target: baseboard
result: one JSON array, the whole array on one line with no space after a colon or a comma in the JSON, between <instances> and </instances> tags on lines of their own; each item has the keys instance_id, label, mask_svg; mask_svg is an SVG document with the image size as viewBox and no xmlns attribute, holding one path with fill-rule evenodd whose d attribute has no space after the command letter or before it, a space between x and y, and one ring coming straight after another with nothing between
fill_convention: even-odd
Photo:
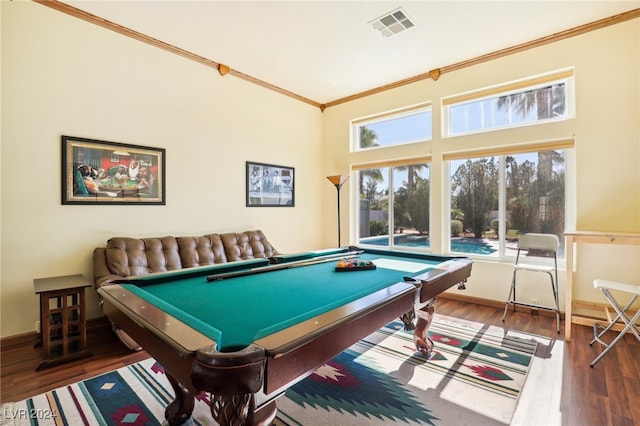
<instances>
[{"instance_id":1,"label":"baseboard","mask_svg":"<svg viewBox=\"0 0 640 426\"><path fill-rule=\"evenodd\" d=\"M464 302L477 304L479 305L497 308L504 307L505 303L498 301L490 299L480 298L472 296L468 296L463 294L451 292L445 292L438 295L438 299L447 299Z\"/></svg>"},{"instance_id":2,"label":"baseboard","mask_svg":"<svg viewBox=\"0 0 640 426\"><path fill-rule=\"evenodd\" d=\"M440 299L447 299L469 303L500 309L504 309L505 305L505 301L500 301L464 295L459 293L449 292L444 292L437 297ZM510 308L512 313L514 311L528 313L532 315L540 315L544 316L555 317L555 312L547 310L531 308L523 306L515 306ZM561 311L561 319L565 318L564 315Z\"/></svg>"},{"instance_id":3,"label":"baseboard","mask_svg":"<svg viewBox=\"0 0 640 426\"><path fill-rule=\"evenodd\" d=\"M575 310L572 315L572 324L586 326L592 328L595 323L607 325L615 314L610 312L611 306L606 304L580 301L573 301L573 307ZM437 297L441 299L447 299L476 304L495 308L504 309L505 302L463 295L458 293L446 292ZM541 310L520 306L515 306L517 312L526 312L535 315L542 315L552 317L556 316L554 312L546 310ZM619 322L611 328L615 331L621 331L625 325ZM561 311L561 320L565 320L565 315ZM628 314L633 315L635 311L631 310Z\"/></svg>"},{"instance_id":4,"label":"baseboard","mask_svg":"<svg viewBox=\"0 0 640 426\"><path fill-rule=\"evenodd\" d=\"M5 337L0 339L0 346L3 350L11 347L27 345L35 345L39 338L40 334L36 331L31 332ZM87 320L87 332L89 335L90 332L107 328L111 328L111 324L105 316L98 317Z\"/></svg>"}]
</instances>

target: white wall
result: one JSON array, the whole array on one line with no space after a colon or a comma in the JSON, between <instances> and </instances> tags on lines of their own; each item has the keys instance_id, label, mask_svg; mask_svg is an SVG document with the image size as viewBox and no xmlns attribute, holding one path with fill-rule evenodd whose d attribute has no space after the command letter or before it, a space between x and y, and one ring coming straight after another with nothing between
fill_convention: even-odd
<instances>
[{"instance_id":1,"label":"white wall","mask_svg":"<svg viewBox=\"0 0 640 426\"><path fill-rule=\"evenodd\" d=\"M431 207L430 242L435 252L440 252L448 235L445 225L447 213L443 153L490 146L495 147L518 143L568 138L575 135L576 147L572 155L576 164L575 175L570 177L570 184L578 190L568 196L575 199L575 217L568 219L568 226L582 230L640 232L640 65L640 19L626 22L510 56L442 75L438 81L426 80L330 108L324 111L324 168L348 173L351 165L389 158L406 158L432 155L431 172ZM558 123L497 131L479 136L445 139L441 137L440 98L570 67L575 68L577 118ZM426 143L355 153L349 153L349 120L427 101L433 101L433 140ZM640 247L579 246L577 255L578 269L574 279L574 299L605 302L602 296L591 287L593 278L603 278L640 283ZM511 260L503 262L487 261L477 258L464 295L502 301L506 299L511 278ZM348 215L355 210L356 195L352 184L344 198L343 229L350 226L351 243L356 239L355 218ZM523 288L520 293L523 300L536 298L543 303L552 303L548 283L541 287ZM560 277L561 307L564 311L565 276L563 270ZM331 219L332 205L324 205L324 216ZM335 219L326 223L326 231L336 227ZM539 276L534 276L524 282L540 280ZM329 231L325 238L332 238Z\"/></svg>"},{"instance_id":2,"label":"white wall","mask_svg":"<svg viewBox=\"0 0 640 426\"><path fill-rule=\"evenodd\" d=\"M322 200L316 196L327 183L320 163L322 114L319 109L229 76L221 77L217 71L31 2L2 2L2 170L1 333L3 337L33 331L38 317L38 300L33 291L33 278L81 273L92 280L92 250L113 236L201 235L205 233L262 229L279 251L289 252L320 248L322 240L320 222ZM166 206L93 206L61 205L61 134L132 144L166 148ZM245 208L245 164L247 160L296 167L296 199L294 208ZM93 288L88 297L89 317L101 315Z\"/></svg>"}]
</instances>

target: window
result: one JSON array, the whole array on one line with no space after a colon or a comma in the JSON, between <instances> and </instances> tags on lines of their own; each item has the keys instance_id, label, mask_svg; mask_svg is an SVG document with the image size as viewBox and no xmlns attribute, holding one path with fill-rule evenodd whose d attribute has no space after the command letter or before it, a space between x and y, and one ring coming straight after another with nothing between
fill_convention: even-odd
<instances>
[{"instance_id":1,"label":"window","mask_svg":"<svg viewBox=\"0 0 640 426\"><path fill-rule=\"evenodd\" d=\"M430 140L432 136L432 118L430 106L412 107L389 113L352 121L353 141L353 147L354 151L426 141Z\"/></svg>"},{"instance_id":2,"label":"window","mask_svg":"<svg viewBox=\"0 0 640 426\"><path fill-rule=\"evenodd\" d=\"M443 99L443 108L446 124L443 128L446 136L456 136L464 134L489 131L507 127L512 127L565 119L570 117L572 101L573 71L568 70L488 89Z\"/></svg>"},{"instance_id":3,"label":"window","mask_svg":"<svg viewBox=\"0 0 640 426\"><path fill-rule=\"evenodd\" d=\"M400 164L384 167L364 168L357 171L359 194L359 215L358 238L359 244L370 245L414 247L425 249L429 247L429 194L430 190L429 163Z\"/></svg>"},{"instance_id":4,"label":"window","mask_svg":"<svg viewBox=\"0 0 640 426\"><path fill-rule=\"evenodd\" d=\"M450 228L450 251L492 256L513 255L520 234L531 232L556 234L562 242L565 228L565 151L560 148L527 152L471 158L458 158L450 161L451 207Z\"/></svg>"}]
</instances>

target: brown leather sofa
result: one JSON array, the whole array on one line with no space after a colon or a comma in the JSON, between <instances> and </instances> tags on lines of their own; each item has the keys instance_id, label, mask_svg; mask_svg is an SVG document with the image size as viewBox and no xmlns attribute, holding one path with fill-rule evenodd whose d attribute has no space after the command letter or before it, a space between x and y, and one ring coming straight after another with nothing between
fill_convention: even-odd
<instances>
[{"instance_id":1,"label":"brown leather sofa","mask_svg":"<svg viewBox=\"0 0 640 426\"><path fill-rule=\"evenodd\" d=\"M202 236L171 236L148 238L114 237L107 241L106 247L99 247L94 250L93 257L94 285L96 290L102 286L109 285L112 281L128 277L210 265L234 261L271 257L279 254L260 229L238 233L210 234ZM131 349L139 349L139 345L114 325L114 330L122 342Z\"/></svg>"}]
</instances>

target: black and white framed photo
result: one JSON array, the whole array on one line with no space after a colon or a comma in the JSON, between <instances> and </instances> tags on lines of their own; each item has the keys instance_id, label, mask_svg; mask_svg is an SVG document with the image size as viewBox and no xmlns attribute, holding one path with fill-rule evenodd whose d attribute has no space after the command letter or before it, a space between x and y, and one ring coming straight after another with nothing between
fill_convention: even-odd
<instances>
[{"instance_id":1,"label":"black and white framed photo","mask_svg":"<svg viewBox=\"0 0 640 426\"><path fill-rule=\"evenodd\" d=\"M295 169L291 167L269 164L252 162L246 161L246 207L295 207L295 184L294 173Z\"/></svg>"}]
</instances>

